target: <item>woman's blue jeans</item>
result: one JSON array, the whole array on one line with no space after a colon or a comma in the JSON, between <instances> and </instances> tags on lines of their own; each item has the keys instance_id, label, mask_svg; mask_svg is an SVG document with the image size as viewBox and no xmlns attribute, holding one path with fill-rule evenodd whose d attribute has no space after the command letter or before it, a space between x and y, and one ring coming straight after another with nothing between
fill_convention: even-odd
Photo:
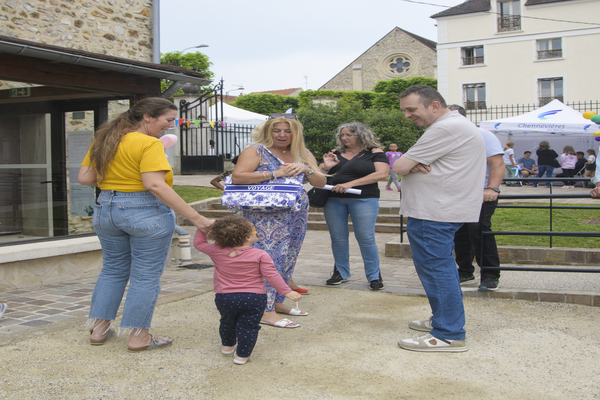
<instances>
[{"instance_id":1,"label":"woman's blue jeans","mask_svg":"<svg viewBox=\"0 0 600 400\"><path fill-rule=\"evenodd\" d=\"M348 216L351 217L355 237L359 245L364 264L365 273L368 281L378 280L380 275L380 269L379 254L375 238L375 224L379 210L379 198L339 198L330 196L323 210L330 235L335 265L343 278L347 279L351 276L349 256L349 233Z\"/></svg>"},{"instance_id":2,"label":"woman's blue jeans","mask_svg":"<svg viewBox=\"0 0 600 400\"><path fill-rule=\"evenodd\" d=\"M90 309L89 319L115 320L128 281L129 285L120 328L149 329L160 288L160 279L165 267L175 225L175 217L173 211L149 192L130 192L102 191L94 210L93 225L101 243L103 254L103 266L93 292Z\"/></svg>"},{"instance_id":3,"label":"woman's blue jeans","mask_svg":"<svg viewBox=\"0 0 600 400\"><path fill-rule=\"evenodd\" d=\"M545 172L547 178L552 178L553 174L553 171L555 167L546 165L539 165L538 168L538 173L537 178L541 178L544 174ZM551 186L551 182L546 180L545 184L546 188ZM534 181L532 184L533 187L537 187L539 182L540 181Z\"/></svg>"},{"instance_id":4,"label":"woman's blue jeans","mask_svg":"<svg viewBox=\"0 0 600 400\"><path fill-rule=\"evenodd\" d=\"M455 233L463 225L459 223L447 223L418 219L408 217L407 232L411 248L414 265L428 298L433 313L431 335L439 339L454 340L464 340L466 334L464 329L465 321L463 298L458 271L453 254Z\"/></svg>"}]
</instances>

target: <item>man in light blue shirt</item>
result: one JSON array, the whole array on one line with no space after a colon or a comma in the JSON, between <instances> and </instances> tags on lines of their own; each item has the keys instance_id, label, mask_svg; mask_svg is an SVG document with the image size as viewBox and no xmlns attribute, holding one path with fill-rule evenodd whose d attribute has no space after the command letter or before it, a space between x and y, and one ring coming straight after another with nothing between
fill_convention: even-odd
<instances>
[{"instance_id":1,"label":"man in light blue shirt","mask_svg":"<svg viewBox=\"0 0 600 400\"><path fill-rule=\"evenodd\" d=\"M531 159L531 151L524 151L524 157L520 158L517 163L522 167L521 173L523 178L528 178L530 175L533 176L537 175L535 160Z\"/></svg>"},{"instance_id":2,"label":"man in light blue shirt","mask_svg":"<svg viewBox=\"0 0 600 400\"><path fill-rule=\"evenodd\" d=\"M474 254L478 265L482 267L479 291L496 291L499 287L500 270L486 270L485 267L499 267L500 263L494 235L483 235L483 260L482 258L481 237L480 232L491 232L491 219L497 206L501 183L504 175L505 165L503 159L504 152L500 141L492 132L479 128L485 142L487 166L484 188L483 201L478 222L472 223L466 223L456 232L454 240L455 246L455 257L459 270L461 285L475 283L474 268L472 263ZM449 105L449 109L458 111L461 115L466 116L466 112L464 108L458 105Z\"/></svg>"}]
</instances>

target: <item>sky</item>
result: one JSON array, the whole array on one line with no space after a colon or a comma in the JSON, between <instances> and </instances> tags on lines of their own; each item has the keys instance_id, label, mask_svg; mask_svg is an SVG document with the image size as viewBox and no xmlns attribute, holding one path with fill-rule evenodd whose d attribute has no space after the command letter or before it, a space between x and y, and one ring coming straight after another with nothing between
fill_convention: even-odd
<instances>
[{"instance_id":1,"label":"sky","mask_svg":"<svg viewBox=\"0 0 600 400\"><path fill-rule=\"evenodd\" d=\"M216 80L224 79L224 91L234 95L263 91L293 88L318 89L397 26L402 29L437 42L436 21L429 16L465 1L461 0L423 0L430 3L447 6L441 7L398 0L308 0L292 1L270 0L162 0L160 8L160 53L183 50L189 47L206 43L210 47L190 51L200 51L209 57ZM244 91L234 90L242 85Z\"/></svg>"}]
</instances>

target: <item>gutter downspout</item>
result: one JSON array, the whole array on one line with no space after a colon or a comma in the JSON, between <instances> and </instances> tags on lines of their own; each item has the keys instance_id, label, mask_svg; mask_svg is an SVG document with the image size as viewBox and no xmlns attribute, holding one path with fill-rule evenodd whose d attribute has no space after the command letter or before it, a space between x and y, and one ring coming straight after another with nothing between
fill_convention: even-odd
<instances>
[{"instance_id":1,"label":"gutter downspout","mask_svg":"<svg viewBox=\"0 0 600 400\"><path fill-rule=\"evenodd\" d=\"M160 0L153 0L153 11L152 15L153 21L153 58L152 62L156 64L160 64Z\"/></svg>"}]
</instances>

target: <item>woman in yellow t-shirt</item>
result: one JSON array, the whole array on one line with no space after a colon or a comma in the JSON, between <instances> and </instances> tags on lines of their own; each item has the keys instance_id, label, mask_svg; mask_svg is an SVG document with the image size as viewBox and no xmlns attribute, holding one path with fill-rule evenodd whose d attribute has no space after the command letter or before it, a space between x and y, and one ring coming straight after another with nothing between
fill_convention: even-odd
<instances>
[{"instance_id":1,"label":"woman in yellow t-shirt","mask_svg":"<svg viewBox=\"0 0 600 400\"><path fill-rule=\"evenodd\" d=\"M133 108L100 126L79 171L78 180L80 184L101 188L93 216L93 227L99 238L103 252L103 266L93 292L88 322L92 328L90 340L91 345L102 345L114 332L110 325L115 318L128 282L129 286L120 327L131 332L127 348L132 351L149 350L166 346L172 343L172 338L150 335L149 330L160 287L160 278L165 267L175 225L175 218L173 210L184 216L200 230L207 232L213 222L200 215L172 190L173 176L171 167L167 160L162 143L158 138L167 130L174 127L177 109L173 103L161 98L148 98L138 102Z\"/></svg>"}]
</instances>

